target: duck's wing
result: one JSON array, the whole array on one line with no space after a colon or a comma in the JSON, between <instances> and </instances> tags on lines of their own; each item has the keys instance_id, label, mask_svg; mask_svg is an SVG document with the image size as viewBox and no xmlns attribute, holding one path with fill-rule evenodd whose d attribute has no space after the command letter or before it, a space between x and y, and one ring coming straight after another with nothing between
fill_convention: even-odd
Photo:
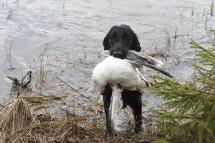
<instances>
[{"instance_id":1,"label":"duck's wing","mask_svg":"<svg viewBox=\"0 0 215 143\"><path fill-rule=\"evenodd\" d=\"M176 78L173 76L169 73L163 69L160 68L150 64L146 63L143 65L146 66L155 70L171 78Z\"/></svg>"},{"instance_id":2,"label":"duck's wing","mask_svg":"<svg viewBox=\"0 0 215 143\"><path fill-rule=\"evenodd\" d=\"M160 68L163 64L163 62L154 58L150 56L140 52L130 51L129 51L127 56L127 60L131 61L131 62L142 66L146 66L153 69L158 71L163 74L171 78L174 78L171 74L164 70Z\"/></svg>"},{"instance_id":3,"label":"duck's wing","mask_svg":"<svg viewBox=\"0 0 215 143\"><path fill-rule=\"evenodd\" d=\"M161 67L163 64L163 62L154 58L150 56L140 52L130 51L129 50L127 57L127 59L132 61L136 63L139 63L141 65L145 65L145 63L159 67Z\"/></svg>"}]
</instances>

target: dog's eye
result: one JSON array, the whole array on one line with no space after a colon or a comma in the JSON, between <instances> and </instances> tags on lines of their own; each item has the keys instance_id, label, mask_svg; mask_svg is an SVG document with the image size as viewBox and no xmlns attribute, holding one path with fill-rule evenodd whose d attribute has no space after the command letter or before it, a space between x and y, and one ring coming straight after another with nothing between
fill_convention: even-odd
<instances>
[{"instance_id":1,"label":"dog's eye","mask_svg":"<svg viewBox=\"0 0 215 143\"><path fill-rule=\"evenodd\" d=\"M129 38L128 34L123 34L123 39L124 41L128 41L129 39Z\"/></svg>"},{"instance_id":2,"label":"dog's eye","mask_svg":"<svg viewBox=\"0 0 215 143\"><path fill-rule=\"evenodd\" d=\"M113 34L112 32L112 36L115 40L117 36L117 33L115 31Z\"/></svg>"},{"instance_id":3,"label":"dog's eye","mask_svg":"<svg viewBox=\"0 0 215 143\"><path fill-rule=\"evenodd\" d=\"M125 33L123 34L123 38L125 38L129 36L127 35L129 34Z\"/></svg>"},{"instance_id":4,"label":"dog's eye","mask_svg":"<svg viewBox=\"0 0 215 143\"><path fill-rule=\"evenodd\" d=\"M109 39L109 41L112 45L113 44L115 43L115 39Z\"/></svg>"},{"instance_id":5,"label":"dog's eye","mask_svg":"<svg viewBox=\"0 0 215 143\"><path fill-rule=\"evenodd\" d=\"M123 38L123 41L127 44L129 41L129 36L128 38L127 36Z\"/></svg>"},{"instance_id":6,"label":"dog's eye","mask_svg":"<svg viewBox=\"0 0 215 143\"><path fill-rule=\"evenodd\" d=\"M130 39L128 37L124 37L123 39L124 41L128 41Z\"/></svg>"}]
</instances>

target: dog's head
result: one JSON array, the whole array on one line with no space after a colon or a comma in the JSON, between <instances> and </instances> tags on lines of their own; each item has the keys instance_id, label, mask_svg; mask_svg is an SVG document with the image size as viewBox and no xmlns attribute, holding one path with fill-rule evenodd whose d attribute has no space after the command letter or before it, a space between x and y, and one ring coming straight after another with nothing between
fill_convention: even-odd
<instances>
[{"instance_id":1,"label":"dog's head","mask_svg":"<svg viewBox=\"0 0 215 143\"><path fill-rule=\"evenodd\" d=\"M136 34L133 31L129 26L125 25L122 25L118 26L113 26L107 34L103 42L104 50L108 50L110 51L110 55L112 55L117 58L123 59L126 58L127 55L129 50L134 50L139 52L141 49L139 41Z\"/></svg>"}]
</instances>

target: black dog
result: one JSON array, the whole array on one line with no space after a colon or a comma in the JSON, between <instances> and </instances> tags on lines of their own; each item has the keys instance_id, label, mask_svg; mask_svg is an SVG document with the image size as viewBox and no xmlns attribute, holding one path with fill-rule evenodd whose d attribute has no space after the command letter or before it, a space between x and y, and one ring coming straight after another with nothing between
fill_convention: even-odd
<instances>
[{"instance_id":1,"label":"black dog","mask_svg":"<svg viewBox=\"0 0 215 143\"><path fill-rule=\"evenodd\" d=\"M104 50L108 50L110 51L110 55L112 55L117 58L123 59L126 58L127 54L129 50L134 50L139 52L141 49L140 44L136 35L130 27L126 25L122 25L118 26L113 26L104 39L103 43L104 49ZM124 109L127 105L130 106L133 112L134 117L135 121L135 132L137 132L141 130L142 120L142 102L141 98L142 94L140 91L133 91L123 90L122 94L123 106ZM112 90L110 86L106 85L105 89L102 95L103 95L104 108L106 117L106 127L107 137L110 139L114 138L113 137L113 129L111 125L111 121L109 111L110 103L112 94Z\"/></svg>"}]
</instances>

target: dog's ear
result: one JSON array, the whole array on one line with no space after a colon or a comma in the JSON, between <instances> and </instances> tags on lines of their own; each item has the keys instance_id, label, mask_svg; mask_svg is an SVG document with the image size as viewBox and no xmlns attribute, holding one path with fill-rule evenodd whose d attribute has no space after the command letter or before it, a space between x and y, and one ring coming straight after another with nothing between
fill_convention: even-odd
<instances>
[{"instance_id":1,"label":"dog's ear","mask_svg":"<svg viewBox=\"0 0 215 143\"><path fill-rule=\"evenodd\" d=\"M111 32L119 26L113 26L107 34L103 41L104 50L109 50L110 48L110 40Z\"/></svg>"},{"instance_id":2,"label":"dog's ear","mask_svg":"<svg viewBox=\"0 0 215 143\"><path fill-rule=\"evenodd\" d=\"M132 49L130 50L136 50L134 51L140 52L141 51L141 47L137 36L136 33L135 34L132 30L133 34L132 47L131 46Z\"/></svg>"},{"instance_id":3,"label":"dog's ear","mask_svg":"<svg viewBox=\"0 0 215 143\"><path fill-rule=\"evenodd\" d=\"M110 38L110 30L105 37L103 41L104 50L109 50L110 48L110 40L109 42Z\"/></svg>"}]
</instances>

